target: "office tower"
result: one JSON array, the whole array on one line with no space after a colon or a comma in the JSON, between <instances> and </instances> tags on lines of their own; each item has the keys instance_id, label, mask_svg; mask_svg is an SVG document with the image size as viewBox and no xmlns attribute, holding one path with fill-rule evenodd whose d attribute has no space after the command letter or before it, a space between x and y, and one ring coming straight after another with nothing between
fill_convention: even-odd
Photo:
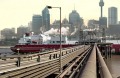
<instances>
[{"instance_id":1,"label":"office tower","mask_svg":"<svg viewBox=\"0 0 120 78\"><path fill-rule=\"evenodd\" d=\"M32 20L32 30L35 34L39 34L40 33L40 29L42 26L42 16L40 15L33 15Z\"/></svg>"},{"instance_id":2,"label":"office tower","mask_svg":"<svg viewBox=\"0 0 120 78\"><path fill-rule=\"evenodd\" d=\"M9 29L11 28L6 28L2 30L1 31L2 38L3 37L6 39L12 39L13 37L14 35L15 37L15 28L13 28Z\"/></svg>"},{"instance_id":3,"label":"office tower","mask_svg":"<svg viewBox=\"0 0 120 78\"><path fill-rule=\"evenodd\" d=\"M109 25L113 25L117 24L118 19L117 16L117 8L115 7L112 7L108 8L108 23Z\"/></svg>"},{"instance_id":4,"label":"office tower","mask_svg":"<svg viewBox=\"0 0 120 78\"><path fill-rule=\"evenodd\" d=\"M99 20L100 28L100 29L103 28L107 28L107 17L101 17L99 18L100 22Z\"/></svg>"},{"instance_id":5,"label":"office tower","mask_svg":"<svg viewBox=\"0 0 120 78\"><path fill-rule=\"evenodd\" d=\"M44 32L50 30L50 16L49 11L47 7L45 7L42 12L42 22L43 22L42 26L44 30Z\"/></svg>"},{"instance_id":6,"label":"office tower","mask_svg":"<svg viewBox=\"0 0 120 78\"><path fill-rule=\"evenodd\" d=\"M73 31L72 29L73 32L75 27L80 28L80 27L83 23L83 21L80 17L79 13L75 10L73 10L69 15L69 23L72 25L73 29L72 27Z\"/></svg>"},{"instance_id":7,"label":"office tower","mask_svg":"<svg viewBox=\"0 0 120 78\"><path fill-rule=\"evenodd\" d=\"M28 27L24 26L21 26L17 28L17 37L19 38L24 37L22 36L26 33L28 33Z\"/></svg>"},{"instance_id":8,"label":"office tower","mask_svg":"<svg viewBox=\"0 0 120 78\"><path fill-rule=\"evenodd\" d=\"M28 24L28 31L31 32L32 30L32 22L31 20Z\"/></svg>"},{"instance_id":9,"label":"office tower","mask_svg":"<svg viewBox=\"0 0 120 78\"><path fill-rule=\"evenodd\" d=\"M94 29L98 28L99 22L100 21L92 19L90 20L89 20L87 25L90 29Z\"/></svg>"}]
</instances>

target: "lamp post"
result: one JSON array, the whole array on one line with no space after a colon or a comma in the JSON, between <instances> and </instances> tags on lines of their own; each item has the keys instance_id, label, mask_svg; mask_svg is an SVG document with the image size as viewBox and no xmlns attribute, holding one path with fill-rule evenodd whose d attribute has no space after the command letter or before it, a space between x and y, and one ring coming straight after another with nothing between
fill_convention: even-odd
<instances>
[{"instance_id":1,"label":"lamp post","mask_svg":"<svg viewBox=\"0 0 120 78\"><path fill-rule=\"evenodd\" d=\"M47 6L48 9L57 8L59 8L60 10L60 59L59 57L60 65L60 72L62 72L62 61L61 63L62 57L62 48L61 37L61 7L57 7Z\"/></svg>"},{"instance_id":2,"label":"lamp post","mask_svg":"<svg viewBox=\"0 0 120 78\"><path fill-rule=\"evenodd\" d=\"M19 57L19 52L20 48L17 48L18 54Z\"/></svg>"},{"instance_id":3,"label":"lamp post","mask_svg":"<svg viewBox=\"0 0 120 78\"><path fill-rule=\"evenodd\" d=\"M18 53L18 57L17 66L20 67L20 57L19 52L20 48L17 48Z\"/></svg>"}]
</instances>

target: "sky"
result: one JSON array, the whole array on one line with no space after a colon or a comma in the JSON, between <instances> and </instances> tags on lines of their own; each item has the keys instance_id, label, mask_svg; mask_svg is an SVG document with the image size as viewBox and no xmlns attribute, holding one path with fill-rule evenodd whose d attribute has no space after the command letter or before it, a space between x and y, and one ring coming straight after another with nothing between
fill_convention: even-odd
<instances>
[{"instance_id":1,"label":"sky","mask_svg":"<svg viewBox=\"0 0 120 78\"><path fill-rule=\"evenodd\" d=\"M45 6L49 5L55 7L61 7L61 9L62 19L67 18L68 20L69 16L69 12L70 13L75 9L80 15L84 20L86 24L89 19L94 19L98 20L100 16L100 12L99 1L101 0L0 0L0 30L4 29L5 28L12 28L12 27L16 28L22 25L27 26L30 21L32 21L32 16L36 14L42 15L40 14L42 14L42 10L46 7ZM119 13L118 18L119 18L118 20L120 21L120 13L119 15L120 11L120 0L104 0L105 6L104 4L103 11L103 16L107 17L108 15L108 8L112 6L117 7L118 9L118 15ZM59 14L60 12L58 8L52 8L54 9L49 9L51 17L50 15L50 22L52 23L55 19L58 20L59 20L60 14Z\"/></svg>"}]
</instances>

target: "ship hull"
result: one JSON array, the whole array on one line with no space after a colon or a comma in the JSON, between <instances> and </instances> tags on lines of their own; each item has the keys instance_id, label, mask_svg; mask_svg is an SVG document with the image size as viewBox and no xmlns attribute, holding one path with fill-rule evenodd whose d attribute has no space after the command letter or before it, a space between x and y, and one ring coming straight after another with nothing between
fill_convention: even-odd
<instances>
[{"instance_id":1,"label":"ship hull","mask_svg":"<svg viewBox=\"0 0 120 78\"><path fill-rule=\"evenodd\" d=\"M60 45L58 44L41 44L39 45L17 45L13 47L9 48L14 52L18 52L18 48L19 50L19 52L22 53L37 52L41 52L43 50L47 50L45 49L49 50L54 49L59 49L60 47ZM62 48L65 48L75 46L75 44L66 44L62 45Z\"/></svg>"},{"instance_id":2,"label":"ship hull","mask_svg":"<svg viewBox=\"0 0 120 78\"><path fill-rule=\"evenodd\" d=\"M113 48L117 54L119 52L120 54L120 44L113 44L112 46L112 50Z\"/></svg>"}]
</instances>

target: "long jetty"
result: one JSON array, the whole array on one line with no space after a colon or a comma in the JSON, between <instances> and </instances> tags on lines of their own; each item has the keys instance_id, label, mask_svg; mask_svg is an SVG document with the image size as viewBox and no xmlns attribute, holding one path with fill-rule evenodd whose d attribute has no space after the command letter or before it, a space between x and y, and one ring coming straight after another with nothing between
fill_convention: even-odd
<instances>
[{"instance_id":1,"label":"long jetty","mask_svg":"<svg viewBox=\"0 0 120 78\"><path fill-rule=\"evenodd\" d=\"M53 50L45 52L42 52L34 54L18 55L1 56L0 59L0 78L112 78L112 76L109 71L104 61L102 53L100 49L100 44L93 44L91 45L80 45L72 47L66 48L62 48L62 53L60 53L60 50ZM108 56L109 54L109 52L105 54ZM62 68L62 72L60 71ZM106 52L108 50L107 48ZM61 60L60 58L61 55Z\"/></svg>"}]
</instances>

